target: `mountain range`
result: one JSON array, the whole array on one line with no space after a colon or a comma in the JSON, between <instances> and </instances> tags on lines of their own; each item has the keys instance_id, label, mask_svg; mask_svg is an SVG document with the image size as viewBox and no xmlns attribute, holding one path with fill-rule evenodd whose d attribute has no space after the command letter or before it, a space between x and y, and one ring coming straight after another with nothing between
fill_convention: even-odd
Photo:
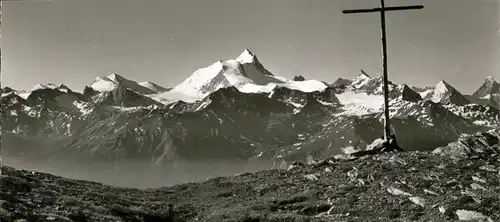
<instances>
[{"instance_id":1,"label":"mountain range","mask_svg":"<svg viewBox=\"0 0 500 222\"><path fill-rule=\"evenodd\" d=\"M137 82L114 73L103 77L98 77L80 93L62 85L52 84L38 85L26 91L3 87L1 97L3 152L6 157L14 156L22 158L44 159L49 163L53 161L85 161L90 160L110 162L133 160L143 161L155 165L175 165L183 162L211 160L238 161L270 161L275 164L286 163L311 157L323 157L352 150L363 150L376 139L382 136L383 118L382 78L378 76L372 77L362 70L353 80L341 78L333 83L299 78L292 80L273 75L250 50L245 50L239 57L225 61L220 60L205 68L199 69L181 83L170 89L151 82ZM389 87L391 126L402 149L428 151L457 140L462 134L472 134L500 127L500 84L489 76L473 95L465 95L444 80L437 83L435 87L424 88L391 82Z\"/></svg>"}]
</instances>

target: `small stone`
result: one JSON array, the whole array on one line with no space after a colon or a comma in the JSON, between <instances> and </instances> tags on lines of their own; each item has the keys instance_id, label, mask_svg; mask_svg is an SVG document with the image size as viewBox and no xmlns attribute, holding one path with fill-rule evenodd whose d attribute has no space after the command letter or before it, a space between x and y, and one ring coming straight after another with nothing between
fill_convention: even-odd
<instances>
[{"instance_id":1,"label":"small stone","mask_svg":"<svg viewBox=\"0 0 500 222\"><path fill-rule=\"evenodd\" d=\"M457 210L456 213L457 217L458 215L459 220L470 221L493 222L494 221L490 218L479 212L474 211L462 210Z\"/></svg>"},{"instance_id":2,"label":"small stone","mask_svg":"<svg viewBox=\"0 0 500 222\"><path fill-rule=\"evenodd\" d=\"M331 214L332 214L333 209L334 211L334 206L331 206L331 207L327 212L326 214L330 215Z\"/></svg>"},{"instance_id":3,"label":"small stone","mask_svg":"<svg viewBox=\"0 0 500 222\"><path fill-rule=\"evenodd\" d=\"M425 207L426 203L425 199L422 198L417 196L412 196L414 197L409 197L409 200L418 205L422 207Z\"/></svg>"},{"instance_id":4,"label":"small stone","mask_svg":"<svg viewBox=\"0 0 500 222\"><path fill-rule=\"evenodd\" d=\"M294 161L288 168L287 170L292 170L292 169L305 166L306 165L302 163L297 161Z\"/></svg>"},{"instance_id":5,"label":"small stone","mask_svg":"<svg viewBox=\"0 0 500 222\"><path fill-rule=\"evenodd\" d=\"M493 172L497 172L497 170L494 166L490 165L485 165L478 168L485 171Z\"/></svg>"},{"instance_id":6,"label":"small stone","mask_svg":"<svg viewBox=\"0 0 500 222\"><path fill-rule=\"evenodd\" d=\"M369 182L370 181L374 181L376 179L373 177L374 176L370 174L368 177Z\"/></svg>"},{"instance_id":7,"label":"small stone","mask_svg":"<svg viewBox=\"0 0 500 222\"><path fill-rule=\"evenodd\" d=\"M339 155L335 155L333 158L336 160L354 160L358 158L352 155L340 154Z\"/></svg>"},{"instance_id":8,"label":"small stone","mask_svg":"<svg viewBox=\"0 0 500 222\"><path fill-rule=\"evenodd\" d=\"M392 194L397 196L402 195L408 196L412 196L412 194L408 193L397 188L392 187L388 187L390 188L387 188L387 191Z\"/></svg>"},{"instance_id":9,"label":"small stone","mask_svg":"<svg viewBox=\"0 0 500 222\"><path fill-rule=\"evenodd\" d=\"M359 170L357 168L353 167L353 169L348 172L347 173L348 176L351 180L355 180L357 177L359 173Z\"/></svg>"},{"instance_id":10,"label":"small stone","mask_svg":"<svg viewBox=\"0 0 500 222\"><path fill-rule=\"evenodd\" d=\"M366 184L364 180L362 179L358 179L359 184L363 186Z\"/></svg>"},{"instance_id":11,"label":"small stone","mask_svg":"<svg viewBox=\"0 0 500 222\"><path fill-rule=\"evenodd\" d=\"M470 185L472 189L477 190L485 190L487 189L482 186L476 183L473 183Z\"/></svg>"},{"instance_id":12,"label":"small stone","mask_svg":"<svg viewBox=\"0 0 500 222\"><path fill-rule=\"evenodd\" d=\"M340 149L344 152L342 153L349 155L360 151L360 150L353 147L353 146L350 146L346 147Z\"/></svg>"},{"instance_id":13,"label":"small stone","mask_svg":"<svg viewBox=\"0 0 500 222\"><path fill-rule=\"evenodd\" d=\"M304 175L305 178L309 180L314 181L319 179L318 176L319 175L313 174L307 174L309 175Z\"/></svg>"},{"instance_id":14,"label":"small stone","mask_svg":"<svg viewBox=\"0 0 500 222\"><path fill-rule=\"evenodd\" d=\"M433 191L426 189L424 189L424 191L425 193L433 195L438 196L439 194Z\"/></svg>"},{"instance_id":15,"label":"small stone","mask_svg":"<svg viewBox=\"0 0 500 222\"><path fill-rule=\"evenodd\" d=\"M472 176L472 179L477 182L486 183L486 180L485 180L481 178L476 176Z\"/></svg>"},{"instance_id":16,"label":"small stone","mask_svg":"<svg viewBox=\"0 0 500 222\"><path fill-rule=\"evenodd\" d=\"M389 160L389 162L394 163L398 163L403 165L407 165L407 162L403 159L399 157L395 156L392 156Z\"/></svg>"},{"instance_id":17,"label":"small stone","mask_svg":"<svg viewBox=\"0 0 500 222\"><path fill-rule=\"evenodd\" d=\"M443 206L439 206L438 210L439 210L440 213L444 214L446 212L446 208Z\"/></svg>"}]
</instances>

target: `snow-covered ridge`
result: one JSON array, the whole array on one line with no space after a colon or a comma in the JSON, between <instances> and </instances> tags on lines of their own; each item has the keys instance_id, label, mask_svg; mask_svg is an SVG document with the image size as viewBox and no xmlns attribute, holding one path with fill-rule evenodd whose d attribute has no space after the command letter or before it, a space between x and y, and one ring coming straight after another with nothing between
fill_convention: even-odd
<instances>
[{"instance_id":1,"label":"snow-covered ridge","mask_svg":"<svg viewBox=\"0 0 500 222\"><path fill-rule=\"evenodd\" d=\"M51 83L47 83L49 84L38 84L33 87L32 88L30 91L33 91L47 89L56 89L62 92L63 92L67 93L69 90L69 88L62 84L58 85Z\"/></svg>"},{"instance_id":2,"label":"snow-covered ridge","mask_svg":"<svg viewBox=\"0 0 500 222\"><path fill-rule=\"evenodd\" d=\"M142 86L152 90L158 93L164 92L169 90L168 89L164 87L158 85L150 81L145 81L143 82L139 82L138 84Z\"/></svg>"},{"instance_id":3,"label":"snow-covered ridge","mask_svg":"<svg viewBox=\"0 0 500 222\"><path fill-rule=\"evenodd\" d=\"M119 87L124 87L137 93L145 95L159 93L153 89L151 89L136 82L125 78L115 73L113 73L107 76L97 77L94 81L90 86L93 90L100 92L109 92L115 90ZM157 84L149 83L154 87L159 87ZM148 83L146 81L146 86Z\"/></svg>"},{"instance_id":4,"label":"snow-covered ridge","mask_svg":"<svg viewBox=\"0 0 500 222\"><path fill-rule=\"evenodd\" d=\"M329 87L322 82L317 80L313 80L297 81L288 80L287 82L281 83L270 83L266 85L259 85L251 83L244 84L244 85L238 88L239 91L245 93L270 93L277 87L282 87L290 89L304 92L308 93L315 92L320 92Z\"/></svg>"},{"instance_id":5,"label":"snow-covered ridge","mask_svg":"<svg viewBox=\"0 0 500 222\"><path fill-rule=\"evenodd\" d=\"M11 90L7 92L2 92L1 97L5 97L14 94L24 99L26 99L30 96L32 92L39 90L49 89L56 90L61 91L59 92L67 93L71 91L68 87L63 84L59 84L59 85L51 83L47 83L49 84L37 84L34 86L29 90Z\"/></svg>"}]
</instances>

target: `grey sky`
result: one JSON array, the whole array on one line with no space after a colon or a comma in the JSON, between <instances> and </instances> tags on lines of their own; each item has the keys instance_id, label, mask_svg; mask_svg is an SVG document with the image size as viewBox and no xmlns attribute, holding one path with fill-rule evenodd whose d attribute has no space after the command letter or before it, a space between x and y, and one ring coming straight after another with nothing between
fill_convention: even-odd
<instances>
[{"instance_id":1,"label":"grey sky","mask_svg":"<svg viewBox=\"0 0 500 222\"><path fill-rule=\"evenodd\" d=\"M377 7L379 0L233 0L164 0L152 1L84 0L55 0L51 1L3 1L2 24L2 84L19 89L27 89L38 83L63 83L79 91L96 77L115 72L128 78L139 81L150 80L164 86L175 86L197 69L207 66L220 59L224 60L237 57L246 47L252 50L266 67L276 75L290 77L301 74L310 79L318 79L332 82L339 77L351 78L359 73L361 67L374 76L380 71L380 27L378 14L346 15L341 14L342 9L365 7ZM464 92L470 93L479 87L486 76L493 76L500 81L500 40L498 36L499 0L387 0L386 5L424 4L426 9L403 12L391 12L387 15L388 23L389 75L395 82L419 85L433 85L443 78Z\"/></svg>"}]
</instances>

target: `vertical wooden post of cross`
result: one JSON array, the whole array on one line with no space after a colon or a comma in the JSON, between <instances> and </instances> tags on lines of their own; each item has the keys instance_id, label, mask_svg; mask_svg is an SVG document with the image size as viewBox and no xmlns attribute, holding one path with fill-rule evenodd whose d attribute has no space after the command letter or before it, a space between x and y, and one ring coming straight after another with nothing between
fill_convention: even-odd
<instances>
[{"instance_id":1,"label":"vertical wooden post of cross","mask_svg":"<svg viewBox=\"0 0 500 222\"><path fill-rule=\"evenodd\" d=\"M380 12L381 26L382 57L383 62L382 66L383 72L383 85L384 107L384 138L386 142L388 142L391 134L390 129L389 100L389 89L388 85L389 83L388 76L387 53L386 23L385 12L388 11L413 10L414 9L422 9L425 7L421 5L405 6L385 7L385 3L384 0L380 0L380 8L365 9L343 10L342 12L345 14L370 13L373 12Z\"/></svg>"}]
</instances>

